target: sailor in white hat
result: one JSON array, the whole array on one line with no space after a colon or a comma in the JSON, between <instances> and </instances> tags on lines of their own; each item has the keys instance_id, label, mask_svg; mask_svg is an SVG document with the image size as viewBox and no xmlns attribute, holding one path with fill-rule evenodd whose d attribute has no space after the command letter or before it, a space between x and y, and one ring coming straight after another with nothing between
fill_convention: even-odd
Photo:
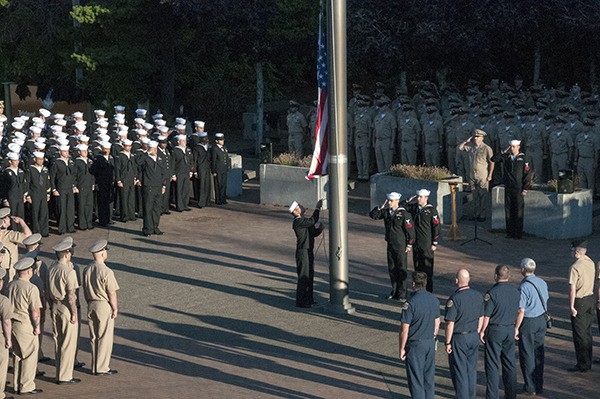
<instances>
[{"instance_id":1,"label":"sailor in white hat","mask_svg":"<svg viewBox=\"0 0 600 399\"><path fill-rule=\"evenodd\" d=\"M387 242L387 251L388 269L392 287L388 299L406 301L407 295L407 253L410 252L415 241L415 233L411 215L399 204L401 196L398 192L390 192L381 206L373 208L369 214L372 219L378 220L383 219L385 227L385 238Z\"/></svg>"},{"instance_id":2,"label":"sailor in white hat","mask_svg":"<svg viewBox=\"0 0 600 399\"><path fill-rule=\"evenodd\" d=\"M225 146L225 139L223 133L215 133L215 142L216 144L213 148L213 159L212 163L213 167L213 173L215 185L215 205L222 205L227 204L226 188L228 168L228 152Z\"/></svg>"},{"instance_id":3,"label":"sailor in white hat","mask_svg":"<svg viewBox=\"0 0 600 399\"><path fill-rule=\"evenodd\" d=\"M20 161L20 153L10 152L5 156L8 160L8 166L2 173L2 178L4 186L4 197L2 205L11 208L11 214L20 218L24 218L24 200L26 197L27 191L24 184L25 178L25 172L19 167ZM13 228L17 226L13 223Z\"/></svg>"},{"instance_id":4,"label":"sailor in white hat","mask_svg":"<svg viewBox=\"0 0 600 399\"><path fill-rule=\"evenodd\" d=\"M187 137L185 133L181 133L175 136L177 144L173 149L172 154L174 179L175 181L175 203L177 212L190 211L189 202L191 185L190 180L192 176L192 156L191 151L187 145Z\"/></svg>"},{"instance_id":5,"label":"sailor in white hat","mask_svg":"<svg viewBox=\"0 0 600 399\"><path fill-rule=\"evenodd\" d=\"M314 238L320 234L322 230L322 226L319 222L320 211L324 201L319 200L311 217L304 217L304 209L296 200L291 204L288 210L294 217L293 223L292 227L296 236L296 259L298 279L296 293L296 307L305 308L309 308L315 306L313 291L314 265Z\"/></svg>"}]
</instances>

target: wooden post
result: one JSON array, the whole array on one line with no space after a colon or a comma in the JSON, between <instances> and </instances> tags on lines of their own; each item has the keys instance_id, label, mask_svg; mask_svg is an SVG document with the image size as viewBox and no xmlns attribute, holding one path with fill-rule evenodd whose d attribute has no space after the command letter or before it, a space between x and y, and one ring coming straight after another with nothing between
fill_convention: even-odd
<instances>
[{"instance_id":1,"label":"wooden post","mask_svg":"<svg viewBox=\"0 0 600 399\"><path fill-rule=\"evenodd\" d=\"M450 232L448 238L449 240L456 241L461 239L458 229L457 220L456 196L457 186L463 183L455 182L449 182L451 193L451 223Z\"/></svg>"}]
</instances>

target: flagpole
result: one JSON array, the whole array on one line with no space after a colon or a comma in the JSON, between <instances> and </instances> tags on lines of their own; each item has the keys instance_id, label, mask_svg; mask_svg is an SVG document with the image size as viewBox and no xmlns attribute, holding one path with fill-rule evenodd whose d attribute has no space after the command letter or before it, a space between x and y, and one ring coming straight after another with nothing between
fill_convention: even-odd
<instances>
[{"instance_id":1,"label":"flagpole","mask_svg":"<svg viewBox=\"0 0 600 399\"><path fill-rule=\"evenodd\" d=\"M349 297L348 249L347 226L347 196L348 164L346 136L347 131L346 66L346 0L327 0L328 61L329 65L330 118L331 122L329 153L329 161L330 165L329 174L330 200L328 201L330 222L329 231L330 245L329 249L330 293L329 310L336 313L354 313L355 309L350 305Z\"/></svg>"}]
</instances>

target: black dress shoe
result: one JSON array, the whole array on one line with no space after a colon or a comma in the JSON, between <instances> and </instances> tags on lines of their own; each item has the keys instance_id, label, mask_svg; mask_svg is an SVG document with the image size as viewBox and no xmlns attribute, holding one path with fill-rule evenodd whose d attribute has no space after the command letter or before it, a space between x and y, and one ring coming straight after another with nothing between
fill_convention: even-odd
<instances>
[{"instance_id":1,"label":"black dress shoe","mask_svg":"<svg viewBox=\"0 0 600 399\"><path fill-rule=\"evenodd\" d=\"M52 359L46 356L45 356L41 358L40 357L39 362L45 363L50 361Z\"/></svg>"},{"instance_id":2,"label":"black dress shoe","mask_svg":"<svg viewBox=\"0 0 600 399\"><path fill-rule=\"evenodd\" d=\"M39 371L37 372L36 373L36 378L42 377L46 374L45 373L44 371Z\"/></svg>"},{"instance_id":3,"label":"black dress shoe","mask_svg":"<svg viewBox=\"0 0 600 399\"><path fill-rule=\"evenodd\" d=\"M151 236L151 233L142 233L143 236L147 237Z\"/></svg>"},{"instance_id":4,"label":"black dress shoe","mask_svg":"<svg viewBox=\"0 0 600 399\"><path fill-rule=\"evenodd\" d=\"M76 230L75 229L72 229L68 230L68 233L72 233L71 234L76 232Z\"/></svg>"},{"instance_id":5,"label":"black dress shoe","mask_svg":"<svg viewBox=\"0 0 600 399\"><path fill-rule=\"evenodd\" d=\"M74 368L78 369L84 367L85 365L85 363L83 362L77 362L74 364Z\"/></svg>"},{"instance_id":6,"label":"black dress shoe","mask_svg":"<svg viewBox=\"0 0 600 399\"><path fill-rule=\"evenodd\" d=\"M117 374L118 372L117 370L109 369L108 371L104 372L99 372L95 373L95 375L100 376L104 376Z\"/></svg>"},{"instance_id":7,"label":"black dress shoe","mask_svg":"<svg viewBox=\"0 0 600 399\"><path fill-rule=\"evenodd\" d=\"M585 369L577 365L574 366L567 369L568 372L579 372L584 373L588 371L589 371L589 369Z\"/></svg>"},{"instance_id":8,"label":"black dress shoe","mask_svg":"<svg viewBox=\"0 0 600 399\"><path fill-rule=\"evenodd\" d=\"M185 208L182 210L187 211L191 211L191 208L187 207L189 208Z\"/></svg>"},{"instance_id":9,"label":"black dress shoe","mask_svg":"<svg viewBox=\"0 0 600 399\"><path fill-rule=\"evenodd\" d=\"M44 391L41 389L34 389L34 390L27 392L19 392L19 395L32 395L41 393Z\"/></svg>"},{"instance_id":10,"label":"black dress shoe","mask_svg":"<svg viewBox=\"0 0 600 399\"><path fill-rule=\"evenodd\" d=\"M154 234L158 235L162 235L164 234L161 230L157 229L154 231Z\"/></svg>"},{"instance_id":11,"label":"black dress shoe","mask_svg":"<svg viewBox=\"0 0 600 399\"><path fill-rule=\"evenodd\" d=\"M55 382L59 385L68 384L76 384L81 382L81 379L77 378L72 378L72 379L65 381L59 381Z\"/></svg>"},{"instance_id":12,"label":"black dress shoe","mask_svg":"<svg viewBox=\"0 0 600 399\"><path fill-rule=\"evenodd\" d=\"M165 215L169 215L172 213L169 211L164 212Z\"/></svg>"}]
</instances>

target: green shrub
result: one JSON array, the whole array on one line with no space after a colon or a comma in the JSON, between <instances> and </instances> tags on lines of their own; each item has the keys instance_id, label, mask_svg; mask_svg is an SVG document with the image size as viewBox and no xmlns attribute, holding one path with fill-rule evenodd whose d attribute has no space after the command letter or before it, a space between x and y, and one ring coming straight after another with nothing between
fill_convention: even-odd
<instances>
[{"instance_id":1,"label":"green shrub","mask_svg":"<svg viewBox=\"0 0 600 399\"><path fill-rule=\"evenodd\" d=\"M312 155L302 157L295 153L286 152L279 155L273 158L273 164L277 164L281 165L303 167L310 167L312 159Z\"/></svg>"},{"instance_id":2,"label":"green shrub","mask_svg":"<svg viewBox=\"0 0 600 399\"><path fill-rule=\"evenodd\" d=\"M449 170L444 167L419 166L411 165L395 164L390 167L390 171L391 175L401 177L422 180L434 181L446 179L452 177L453 175Z\"/></svg>"}]
</instances>

